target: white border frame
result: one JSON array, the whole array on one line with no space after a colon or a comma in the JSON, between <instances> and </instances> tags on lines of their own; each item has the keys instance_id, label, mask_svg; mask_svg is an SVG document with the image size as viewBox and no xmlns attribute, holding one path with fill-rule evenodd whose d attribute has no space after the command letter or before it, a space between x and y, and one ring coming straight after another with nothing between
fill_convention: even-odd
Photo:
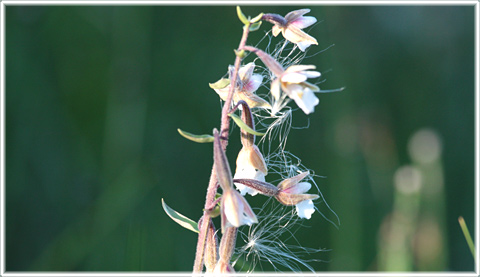
<instances>
[{"instance_id":1,"label":"white border frame","mask_svg":"<svg viewBox=\"0 0 480 277\"><path fill-rule=\"evenodd\" d=\"M59 272L14 272L10 273L5 271L5 260L6 256L5 239L5 108L5 5L17 5L272 5L285 5L289 4L302 5L310 5L314 4L343 6L348 5L413 5L474 6L475 14L475 67L474 71L475 77L475 220L476 218L474 236L477 260L475 264L475 272L462 273L452 272L427 272L423 273L409 272L388 273L384 272L373 272L357 273L353 272L317 273L289 273L285 274L277 273L252 274L240 273L229 276L290 276L294 275L303 276L330 276L334 277L353 276L448 276L480 276L479 265L480 252L479 241L480 237L479 233L480 223L479 216L480 212L479 193L480 176L478 170L480 163L480 133L479 129L480 115L479 109L480 105L480 85L479 81L480 71L479 27L480 23L480 2L475 0L463 1L442 0L418 1L414 0L392 1L346 1L342 0L334 1L304 1L278 0L274 2L270 1L228 1L224 0L214 1L167 1L145 0L134 1L130 0L107 1L83 0L62 0L56 1L50 0L44 1L0 0L0 111L0 151L1 155L0 166L0 255L0 276L23 277L35 276L42 277L61 277L65 276L78 277L92 277L96 276L111 277L142 277L165 276L203 276L193 274L189 272L179 273L169 272L154 272L150 273L132 272L125 273L121 272L83 272L79 273Z\"/></svg>"}]
</instances>

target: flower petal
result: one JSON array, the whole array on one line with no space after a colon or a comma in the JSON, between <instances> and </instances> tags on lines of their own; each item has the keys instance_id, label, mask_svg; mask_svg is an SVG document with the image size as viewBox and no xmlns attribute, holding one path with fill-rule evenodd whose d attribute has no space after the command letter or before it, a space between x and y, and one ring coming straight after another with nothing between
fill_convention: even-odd
<instances>
[{"instance_id":1,"label":"flower petal","mask_svg":"<svg viewBox=\"0 0 480 277\"><path fill-rule=\"evenodd\" d=\"M316 67L315 65L291 65L284 71L287 72L301 72L313 69L317 68Z\"/></svg>"},{"instance_id":2,"label":"flower petal","mask_svg":"<svg viewBox=\"0 0 480 277\"><path fill-rule=\"evenodd\" d=\"M270 108L272 106L267 101L260 97L252 93L250 93L245 91L243 92L238 92L234 95L238 95L239 100L242 100L246 102L250 108L250 109L258 107ZM242 105L240 105L238 109L242 110Z\"/></svg>"},{"instance_id":3,"label":"flower petal","mask_svg":"<svg viewBox=\"0 0 480 277\"><path fill-rule=\"evenodd\" d=\"M259 170L256 170L256 169L252 167L248 167L240 168L237 167L236 174L235 172L234 179L254 179L263 182L265 182L265 174ZM242 195L246 195L247 193L253 196L255 196L258 192L255 190L240 183L234 183L235 185Z\"/></svg>"},{"instance_id":4,"label":"flower petal","mask_svg":"<svg viewBox=\"0 0 480 277\"><path fill-rule=\"evenodd\" d=\"M300 42L304 42L304 46L308 41L309 45L314 44L318 44L318 43L315 38L312 37L297 27L293 25L289 25L284 31L283 34L285 38L286 39L293 43L297 44Z\"/></svg>"},{"instance_id":5,"label":"flower petal","mask_svg":"<svg viewBox=\"0 0 480 277\"><path fill-rule=\"evenodd\" d=\"M263 79L263 76L259 74L253 74L243 86L243 89L249 92L254 92L259 88L262 83Z\"/></svg>"},{"instance_id":6,"label":"flower petal","mask_svg":"<svg viewBox=\"0 0 480 277\"><path fill-rule=\"evenodd\" d=\"M248 203L243 196L239 194L236 190L232 189L223 192L225 193L222 196L222 206L223 212L227 220L231 225L235 227L239 227L242 225L250 225L258 222L256 217Z\"/></svg>"},{"instance_id":7,"label":"flower petal","mask_svg":"<svg viewBox=\"0 0 480 277\"><path fill-rule=\"evenodd\" d=\"M234 227L238 227L242 225L244 205L242 201L239 200L237 196L238 192L232 189L231 190L225 191L222 196L222 204L223 212L228 222Z\"/></svg>"},{"instance_id":8,"label":"flower petal","mask_svg":"<svg viewBox=\"0 0 480 277\"><path fill-rule=\"evenodd\" d=\"M302 194L306 192L311 188L311 184L307 182L301 182L287 189L286 189L282 191L286 193L297 194Z\"/></svg>"},{"instance_id":9,"label":"flower petal","mask_svg":"<svg viewBox=\"0 0 480 277\"><path fill-rule=\"evenodd\" d=\"M302 16L298 18L290 22L289 21L289 25L293 25L300 29L302 29L310 26L317 22L317 20L315 17L309 16Z\"/></svg>"},{"instance_id":10,"label":"flower petal","mask_svg":"<svg viewBox=\"0 0 480 277\"><path fill-rule=\"evenodd\" d=\"M296 205L296 210L299 217L302 218L310 219L312 214L316 211L315 210L314 205L312 200L306 200L301 202Z\"/></svg>"},{"instance_id":11,"label":"flower petal","mask_svg":"<svg viewBox=\"0 0 480 277\"><path fill-rule=\"evenodd\" d=\"M272 29L272 33L274 37L277 37L280 32L281 32L282 28L277 25L273 25Z\"/></svg>"},{"instance_id":12,"label":"flower petal","mask_svg":"<svg viewBox=\"0 0 480 277\"><path fill-rule=\"evenodd\" d=\"M241 66L238 72L240 79L244 82L248 82L248 81L252 75L255 67L255 63L253 62L251 62L243 66Z\"/></svg>"},{"instance_id":13,"label":"flower petal","mask_svg":"<svg viewBox=\"0 0 480 277\"><path fill-rule=\"evenodd\" d=\"M284 190L286 190L294 186L307 176L309 175L309 171L306 171L290 178L283 180L280 184L279 182L278 188L283 191Z\"/></svg>"},{"instance_id":14,"label":"flower petal","mask_svg":"<svg viewBox=\"0 0 480 277\"><path fill-rule=\"evenodd\" d=\"M278 78L271 82L271 87L270 91L274 99L278 101L280 98L280 82Z\"/></svg>"},{"instance_id":15,"label":"flower petal","mask_svg":"<svg viewBox=\"0 0 480 277\"><path fill-rule=\"evenodd\" d=\"M299 49L303 52L305 52L305 51L309 46L313 44L314 43L312 43L309 41L301 41L303 42L298 42L297 45Z\"/></svg>"},{"instance_id":16,"label":"flower petal","mask_svg":"<svg viewBox=\"0 0 480 277\"><path fill-rule=\"evenodd\" d=\"M308 88L314 92L316 92L320 91L320 88L317 86L308 82L303 82L302 85Z\"/></svg>"},{"instance_id":17,"label":"flower petal","mask_svg":"<svg viewBox=\"0 0 480 277\"><path fill-rule=\"evenodd\" d=\"M316 78L321 76L321 73L316 71L303 71L302 74L303 74L309 78Z\"/></svg>"},{"instance_id":18,"label":"flower petal","mask_svg":"<svg viewBox=\"0 0 480 277\"><path fill-rule=\"evenodd\" d=\"M299 83L303 82L307 80L307 76L306 76L303 74L295 72L291 72L291 73L286 72L286 73L282 75L281 80L282 82L293 83Z\"/></svg>"},{"instance_id":19,"label":"flower petal","mask_svg":"<svg viewBox=\"0 0 480 277\"><path fill-rule=\"evenodd\" d=\"M301 10L296 10L288 13L285 17L285 19L288 21L286 22L291 22L302 16L307 13L310 12L310 9L299 9Z\"/></svg>"},{"instance_id":20,"label":"flower petal","mask_svg":"<svg viewBox=\"0 0 480 277\"><path fill-rule=\"evenodd\" d=\"M251 225L254 223L258 223L256 216L248 203L243 196L242 196L235 191L238 195L243 203L243 207L242 216L243 216L241 225Z\"/></svg>"},{"instance_id":21,"label":"flower petal","mask_svg":"<svg viewBox=\"0 0 480 277\"><path fill-rule=\"evenodd\" d=\"M223 101L226 101L230 88L230 85L227 86L227 87L220 89L214 89L215 91Z\"/></svg>"},{"instance_id":22,"label":"flower petal","mask_svg":"<svg viewBox=\"0 0 480 277\"><path fill-rule=\"evenodd\" d=\"M294 91L289 95L303 111L307 114L314 112L314 107L319 103L319 99L317 98L313 92L313 91L308 88L304 87L303 91L296 90Z\"/></svg>"}]
</instances>

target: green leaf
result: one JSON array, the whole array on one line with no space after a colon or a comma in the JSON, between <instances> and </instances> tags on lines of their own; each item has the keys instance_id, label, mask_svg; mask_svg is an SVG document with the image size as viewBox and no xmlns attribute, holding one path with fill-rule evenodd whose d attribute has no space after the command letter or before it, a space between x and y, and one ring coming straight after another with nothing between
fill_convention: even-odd
<instances>
[{"instance_id":1,"label":"green leaf","mask_svg":"<svg viewBox=\"0 0 480 277\"><path fill-rule=\"evenodd\" d=\"M225 78L223 78L214 83L209 83L209 86L213 89L222 89L226 87L230 84L230 80Z\"/></svg>"},{"instance_id":2,"label":"green leaf","mask_svg":"<svg viewBox=\"0 0 480 277\"><path fill-rule=\"evenodd\" d=\"M238 115L231 113L229 114L228 114L241 129L251 134L259 136L263 136L264 134L265 133L258 132L249 127L248 125L244 123Z\"/></svg>"},{"instance_id":3,"label":"green leaf","mask_svg":"<svg viewBox=\"0 0 480 277\"><path fill-rule=\"evenodd\" d=\"M213 142L214 138L213 136L207 134L199 135L192 134L179 129L176 130L184 137L192 141L199 143L208 143Z\"/></svg>"},{"instance_id":4,"label":"green leaf","mask_svg":"<svg viewBox=\"0 0 480 277\"><path fill-rule=\"evenodd\" d=\"M245 25L249 25L250 23L250 22L247 18L243 13L241 10L241 9L238 5L237 8L237 15L241 22L245 24Z\"/></svg>"},{"instance_id":5,"label":"green leaf","mask_svg":"<svg viewBox=\"0 0 480 277\"><path fill-rule=\"evenodd\" d=\"M262 23L262 21L258 21L260 22L253 23L249 28L249 30L253 32L253 31L257 31L260 27Z\"/></svg>"},{"instance_id":6,"label":"green leaf","mask_svg":"<svg viewBox=\"0 0 480 277\"><path fill-rule=\"evenodd\" d=\"M253 23L252 24L257 22L257 21L261 20L262 16L263 18L264 13L261 13L255 17L249 21L251 22L249 23Z\"/></svg>"},{"instance_id":7,"label":"green leaf","mask_svg":"<svg viewBox=\"0 0 480 277\"><path fill-rule=\"evenodd\" d=\"M162 206L168 216L180 225L185 228L197 233L199 233L198 226L197 222L194 221L188 218L172 209L164 202L163 197L162 199Z\"/></svg>"}]
</instances>

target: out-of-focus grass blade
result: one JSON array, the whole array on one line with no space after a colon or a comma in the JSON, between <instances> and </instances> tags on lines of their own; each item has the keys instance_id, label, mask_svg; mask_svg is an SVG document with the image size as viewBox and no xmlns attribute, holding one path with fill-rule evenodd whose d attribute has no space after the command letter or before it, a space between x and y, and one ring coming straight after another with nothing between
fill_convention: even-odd
<instances>
[{"instance_id":1,"label":"out-of-focus grass blade","mask_svg":"<svg viewBox=\"0 0 480 277\"><path fill-rule=\"evenodd\" d=\"M473 256L474 260L476 260L476 253L474 244L472 239L465 222L464 218L461 215L458 219L459 223L465 237L467 243Z\"/></svg>"},{"instance_id":2,"label":"out-of-focus grass blade","mask_svg":"<svg viewBox=\"0 0 480 277\"><path fill-rule=\"evenodd\" d=\"M177 212L171 208L164 202L163 198L162 197L162 206L165 211L170 218L171 218L180 225L185 228L197 233L199 232L198 228L198 224L192 220Z\"/></svg>"}]
</instances>

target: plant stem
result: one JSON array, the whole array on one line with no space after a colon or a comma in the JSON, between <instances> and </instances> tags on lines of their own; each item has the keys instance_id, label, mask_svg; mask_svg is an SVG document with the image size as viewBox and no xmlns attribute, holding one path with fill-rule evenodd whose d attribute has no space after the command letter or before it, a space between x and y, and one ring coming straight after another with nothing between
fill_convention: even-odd
<instances>
[{"instance_id":1,"label":"plant stem","mask_svg":"<svg viewBox=\"0 0 480 277\"><path fill-rule=\"evenodd\" d=\"M195 273L200 273L203 271L205 247L210 217L208 210L212 205L215 200L215 196L218 188L218 182L214 166L213 166L208 186L202 223L199 227L199 233L193 271ZM232 104L233 93L235 92L236 84L241 61L241 57L237 55L235 61L233 74L229 93L222 109L221 120L220 134L223 152L226 150L228 143L230 123L230 118L228 115L230 111ZM245 26L244 28L242 37L238 47L238 50L242 49L246 44L247 39L249 32L249 26Z\"/></svg>"}]
</instances>

